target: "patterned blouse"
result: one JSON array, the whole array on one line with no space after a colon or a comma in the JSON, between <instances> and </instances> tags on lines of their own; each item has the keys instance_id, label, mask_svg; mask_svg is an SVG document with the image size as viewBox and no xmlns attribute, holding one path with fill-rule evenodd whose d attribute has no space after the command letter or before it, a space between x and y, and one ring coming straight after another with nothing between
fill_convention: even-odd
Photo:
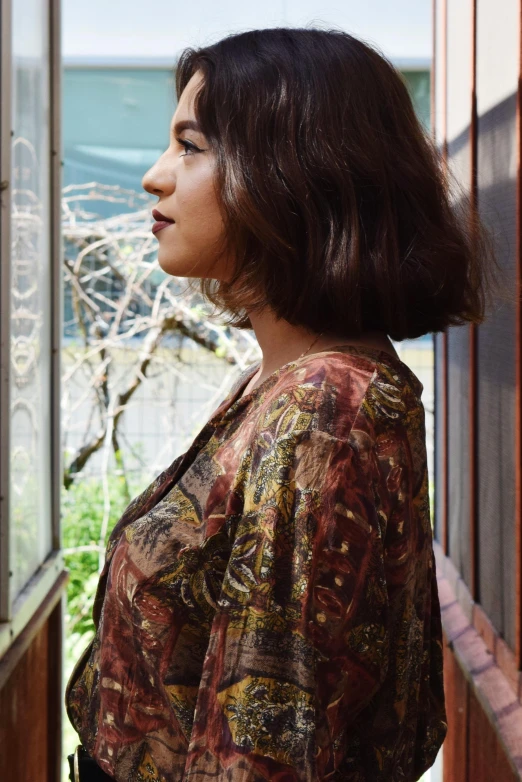
<instances>
[{"instance_id":1,"label":"patterned blouse","mask_svg":"<svg viewBox=\"0 0 522 782\"><path fill-rule=\"evenodd\" d=\"M442 677L442 635L430 520L422 384L406 365L390 354L371 348L336 346L284 364L244 397L241 393L260 365L248 367L188 448L129 505L111 533L94 607L95 637L75 667L66 691L67 713L83 744L105 772L120 782L226 782L304 781L393 782L417 780L434 761L447 730Z\"/></svg>"}]
</instances>

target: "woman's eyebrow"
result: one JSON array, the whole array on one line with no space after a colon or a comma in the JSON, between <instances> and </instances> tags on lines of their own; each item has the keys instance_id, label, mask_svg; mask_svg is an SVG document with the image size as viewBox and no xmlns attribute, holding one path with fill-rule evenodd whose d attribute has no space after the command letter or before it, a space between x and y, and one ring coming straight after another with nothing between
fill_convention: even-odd
<instances>
[{"instance_id":1,"label":"woman's eyebrow","mask_svg":"<svg viewBox=\"0 0 522 782\"><path fill-rule=\"evenodd\" d=\"M175 123L173 131L174 135L178 135L184 130L193 130L198 132L202 132L199 125L196 120L181 120Z\"/></svg>"}]
</instances>

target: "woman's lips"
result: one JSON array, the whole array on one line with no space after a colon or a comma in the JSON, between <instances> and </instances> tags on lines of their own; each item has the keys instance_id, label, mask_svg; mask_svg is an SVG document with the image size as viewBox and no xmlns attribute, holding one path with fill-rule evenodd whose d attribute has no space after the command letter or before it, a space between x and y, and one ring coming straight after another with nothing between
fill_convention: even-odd
<instances>
[{"instance_id":1,"label":"woman's lips","mask_svg":"<svg viewBox=\"0 0 522 782\"><path fill-rule=\"evenodd\" d=\"M152 216L156 221L152 227L152 232L155 234L166 226L174 224L175 221L167 217L160 212L156 209L152 209Z\"/></svg>"},{"instance_id":2,"label":"woman's lips","mask_svg":"<svg viewBox=\"0 0 522 782\"><path fill-rule=\"evenodd\" d=\"M158 221L153 224L152 228L152 232L155 234L161 230L166 227L174 224L174 221Z\"/></svg>"}]
</instances>

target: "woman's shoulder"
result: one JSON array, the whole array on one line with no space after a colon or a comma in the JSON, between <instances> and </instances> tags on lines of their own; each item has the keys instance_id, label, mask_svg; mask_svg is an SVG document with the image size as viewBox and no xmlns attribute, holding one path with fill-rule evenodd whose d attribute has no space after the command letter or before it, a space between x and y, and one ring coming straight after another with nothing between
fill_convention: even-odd
<instances>
[{"instance_id":1,"label":"woman's shoulder","mask_svg":"<svg viewBox=\"0 0 522 782\"><path fill-rule=\"evenodd\" d=\"M348 439L354 427L372 429L389 428L415 417L415 413L424 414L421 400L422 384L410 368L398 358L382 350L344 346L330 351L322 351L289 364L274 378L274 382L268 382L254 402L252 414L256 416L258 432L268 428L280 434L292 431L317 430L343 440Z\"/></svg>"}]
</instances>

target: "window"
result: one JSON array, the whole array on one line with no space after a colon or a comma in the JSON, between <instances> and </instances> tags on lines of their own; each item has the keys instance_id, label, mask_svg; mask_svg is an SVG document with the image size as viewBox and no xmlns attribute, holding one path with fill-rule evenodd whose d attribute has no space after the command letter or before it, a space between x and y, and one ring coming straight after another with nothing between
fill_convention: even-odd
<instances>
[{"instance_id":1,"label":"window","mask_svg":"<svg viewBox=\"0 0 522 782\"><path fill-rule=\"evenodd\" d=\"M0 233L0 443L0 656L34 613L62 571L58 533L60 475L59 470L58 404L61 301L59 202L58 108L59 64L58 0L18 0L2 4L1 129L2 153L0 171L2 203Z\"/></svg>"}]
</instances>

